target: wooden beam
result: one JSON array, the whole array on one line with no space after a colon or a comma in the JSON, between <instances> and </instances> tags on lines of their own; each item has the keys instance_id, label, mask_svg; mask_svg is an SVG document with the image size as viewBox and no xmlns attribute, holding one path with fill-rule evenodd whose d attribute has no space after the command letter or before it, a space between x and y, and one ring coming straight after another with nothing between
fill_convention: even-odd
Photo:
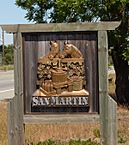
<instances>
[{"instance_id":1,"label":"wooden beam","mask_svg":"<svg viewBox=\"0 0 129 145\"><path fill-rule=\"evenodd\" d=\"M99 115L97 114L77 114L79 115L75 114L66 114L52 115L54 114L50 115L45 115L45 114L43 115L24 115L24 123L27 124L47 124L51 123L49 124L57 123L55 124L60 123L58 124L63 123L67 124L71 123L69 124L74 123L99 123Z\"/></svg>"},{"instance_id":2,"label":"wooden beam","mask_svg":"<svg viewBox=\"0 0 129 145\"><path fill-rule=\"evenodd\" d=\"M18 25L17 24L13 25L8 25L4 24L6 25L0 25L0 26L2 29L3 30L7 32L8 33L16 33Z\"/></svg>"},{"instance_id":3,"label":"wooden beam","mask_svg":"<svg viewBox=\"0 0 129 145\"><path fill-rule=\"evenodd\" d=\"M106 30L115 30L115 28L117 28L120 24L119 20L117 23L117 21L115 22L102 22L92 23L88 22L78 23L58 23L42 24L25 24L9 25L0 25L2 28L4 30L9 33L15 33L17 32L17 28L19 28L21 33L25 33L38 32L60 32L71 31L69 32L74 31L89 31Z\"/></svg>"}]
</instances>

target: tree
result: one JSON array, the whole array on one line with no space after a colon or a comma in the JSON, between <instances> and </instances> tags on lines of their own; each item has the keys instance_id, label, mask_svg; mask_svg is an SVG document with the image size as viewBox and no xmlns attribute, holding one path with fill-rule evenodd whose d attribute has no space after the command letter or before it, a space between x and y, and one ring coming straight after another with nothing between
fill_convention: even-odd
<instances>
[{"instance_id":1,"label":"tree","mask_svg":"<svg viewBox=\"0 0 129 145\"><path fill-rule=\"evenodd\" d=\"M7 45L9 46L4 46L4 56L3 61L5 66L6 65L13 64L14 57L13 52L13 45Z\"/></svg>"},{"instance_id":2,"label":"tree","mask_svg":"<svg viewBox=\"0 0 129 145\"><path fill-rule=\"evenodd\" d=\"M23 9L27 10L26 18L29 20L33 20L35 22L48 22L47 20L49 17L49 22L74 22L81 21L79 22L90 21L121 21L121 25L114 32L110 31L108 32L109 44L109 49L111 45L113 48L111 52L116 73L116 92L117 100L119 104L123 104L129 106L129 80L128 76L129 72L128 66L129 52L128 38L129 34L129 23L128 25L129 19L129 1L127 0L91 0L66 0L68 1L60 0L25 0L16 0L16 5L22 8Z\"/></svg>"},{"instance_id":3,"label":"tree","mask_svg":"<svg viewBox=\"0 0 129 145\"><path fill-rule=\"evenodd\" d=\"M49 16L49 12L50 12L53 5L53 0L16 0L16 5L27 11L25 18L30 21L32 21L38 23L45 23L47 20Z\"/></svg>"}]
</instances>

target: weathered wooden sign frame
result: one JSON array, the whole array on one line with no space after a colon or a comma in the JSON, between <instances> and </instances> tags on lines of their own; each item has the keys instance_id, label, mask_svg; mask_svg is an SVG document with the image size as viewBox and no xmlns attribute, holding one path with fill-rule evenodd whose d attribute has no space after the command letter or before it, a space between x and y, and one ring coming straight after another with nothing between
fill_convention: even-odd
<instances>
[{"instance_id":1,"label":"weathered wooden sign frame","mask_svg":"<svg viewBox=\"0 0 129 145\"><path fill-rule=\"evenodd\" d=\"M13 100L10 100L9 107L9 145L18 145L19 142L23 145L25 140L24 139L24 124L31 123L72 123L92 121L92 122L100 120L101 128L101 143L104 145L116 145L117 143L116 114L116 104L108 95L107 89L108 85L107 73L108 69L108 44L107 31L113 30L119 26L120 22L103 22L99 23L83 23L55 24L31 24L5 25L1 25L2 29L9 33L13 33L14 39L14 55L15 61L14 59L15 67L15 96ZM100 119L98 114L72 114L47 115L43 115L25 114L24 111L24 91L23 93L24 88L23 79L24 79L23 68L24 68L23 63L23 39L22 34L29 33L52 32L77 32L80 31L85 31L96 32L98 37L97 41L98 47L98 60L99 92L99 101Z\"/></svg>"}]
</instances>

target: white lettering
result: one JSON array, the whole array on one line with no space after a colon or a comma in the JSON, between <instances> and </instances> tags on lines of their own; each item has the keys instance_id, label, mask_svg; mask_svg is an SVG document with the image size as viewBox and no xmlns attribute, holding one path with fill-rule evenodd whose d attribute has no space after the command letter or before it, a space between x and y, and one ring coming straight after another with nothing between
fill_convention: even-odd
<instances>
[{"instance_id":1,"label":"white lettering","mask_svg":"<svg viewBox=\"0 0 129 145\"><path fill-rule=\"evenodd\" d=\"M44 98L45 105L50 105L50 98Z\"/></svg>"},{"instance_id":2,"label":"white lettering","mask_svg":"<svg viewBox=\"0 0 129 145\"><path fill-rule=\"evenodd\" d=\"M32 100L32 106L37 106L38 104L38 97L33 97Z\"/></svg>"},{"instance_id":3,"label":"white lettering","mask_svg":"<svg viewBox=\"0 0 129 145\"><path fill-rule=\"evenodd\" d=\"M82 105L88 105L88 98L86 97L82 97Z\"/></svg>"},{"instance_id":4,"label":"white lettering","mask_svg":"<svg viewBox=\"0 0 129 145\"><path fill-rule=\"evenodd\" d=\"M72 105L72 100L71 102L72 98L71 97L67 97L66 100L66 105Z\"/></svg>"},{"instance_id":5,"label":"white lettering","mask_svg":"<svg viewBox=\"0 0 129 145\"><path fill-rule=\"evenodd\" d=\"M59 98L57 97L51 97L51 99L49 100L51 100L50 104L54 106L57 105L59 105Z\"/></svg>"},{"instance_id":6,"label":"white lettering","mask_svg":"<svg viewBox=\"0 0 129 145\"><path fill-rule=\"evenodd\" d=\"M78 97L79 99L79 100L78 104L81 105L82 105L81 98L82 97Z\"/></svg>"},{"instance_id":7,"label":"white lettering","mask_svg":"<svg viewBox=\"0 0 129 145\"><path fill-rule=\"evenodd\" d=\"M73 97L73 103L74 105L78 105L79 99L79 97Z\"/></svg>"},{"instance_id":8,"label":"white lettering","mask_svg":"<svg viewBox=\"0 0 129 145\"><path fill-rule=\"evenodd\" d=\"M66 99L62 97L60 98L59 96L59 104L62 105L66 105L65 100Z\"/></svg>"},{"instance_id":9,"label":"white lettering","mask_svg":"<svg viewBox=\"0 0 129 145\"><path fill-rule=\"evenodd\" d=\"M81 106L88 105L88 97L56 97L52 96L54 97L33 97L32 100L32 106L60 106L58 105L63 106L67 105L66 106L68 105L71 106L75 105L73 106Z\"/></svg>"},{"instance_id":10,"label":"white lettering","mask_svg":"<svg viewBox=\"0 0 129 145\"><path fill-rule=\"evenodd\" d=\"M55 106L54 105L56 104L56 97L51 97L51 103L50 101L51 105Z\"/></svg>"}]
</instances>

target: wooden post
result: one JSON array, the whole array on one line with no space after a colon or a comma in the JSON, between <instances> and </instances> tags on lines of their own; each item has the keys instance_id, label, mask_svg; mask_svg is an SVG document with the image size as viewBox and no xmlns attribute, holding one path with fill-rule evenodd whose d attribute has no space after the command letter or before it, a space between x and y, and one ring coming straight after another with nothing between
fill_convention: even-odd
<instances>
[{"instance_id":1,"label":"wooden post","mask_svg":"<svg viewBox=\"0 0 129 145\"><path fill-rule=\"evenodd\" d=\"M19 29L19 26L17 30L17 31L14 35L14 48L15 46L14 53L14 68L15 66L14 71L15 75L14 73L15 83L14 81L15 89L15 104L16 114L15 121L16 137L16 144L18 145L20 142L20 145L24 145L25 142L24 137L24 127L23 120L24 112L23 95L23 66L22 45L22 37L21 33Z\"/></svg>"},{"instance_id":2,"label":"wooden post","mask_svg":"<svg viewBox=\"0 0 129 145\"><path fill-rule=\"evenodd\" d=\"M16 145L16 141L15 130L15 118L14 103L14 98L12 99L10 99L8 105L8 114L7 112L8 118L8 145Z\"/></svg>"},{"instance_id":3,"label":"wooden post","mask_svg":"<svg viewBox=\"0 0 129 145\"><path fill-rule=\"evenodd\" d=\"M107 123L108 127L108 137L110 145L117 145L117 104L109 95L108 98L108 125Z\"/></svg>"},{"instance_id":4,"label":"wooden post","mask_svg":"<svg viewBox=\"0 0 129 145\"><path fill-rule=\"evenodd\" d=\"M99 68L99 91L100 109L100 116L101 134L101 144L104 145L117 145L117 137L116 118L116 114L112 114L115 113L116 113L116 103L109 98L108 95L108 60L108 46L107 31L98 31L98 50Z\"/></svg>"}]
</instances>

